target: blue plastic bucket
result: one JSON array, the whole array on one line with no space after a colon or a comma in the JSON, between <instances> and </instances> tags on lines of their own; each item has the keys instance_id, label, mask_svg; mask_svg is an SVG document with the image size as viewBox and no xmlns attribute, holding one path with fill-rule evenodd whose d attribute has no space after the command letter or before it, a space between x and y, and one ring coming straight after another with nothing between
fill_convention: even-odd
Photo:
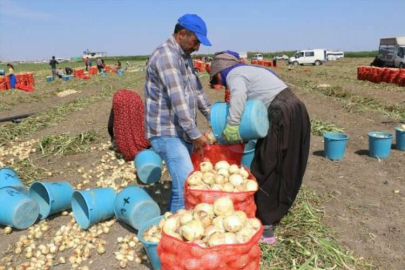
<instances>
[{"instance_id":1,"label":"blue plastic bucket","mask_svg":"<svg viewBox=\"0 0 405 270\"><path fill-rule=\"evenodd\" d=\"M22 183L17 174L14 170L8 167L3 167L0 171L0 188L5 187L13 187L23 194L27 194L28 191L25 185Z\"/></svg>"},{"instance_id":2,"label":"blue plastic bucket","mask_svg":"<svg viewBox=\"0 0 405 270\"><path fill-rule=\"evenodd\" d=\"M255 100L248 100L245 104L245 109L242 115L241 121L239 127L239 132L241 137L244 141L248 141L258 139L267 136L269 125L268 115L266 106L262 102ZM226 126L229 109L228 110L229 104L222 102L217 102L212 106L211 111L211 124L213 133L216 138L220 144L226 144L226 140L221 136Z\"/></svg>"},{"instance_id":3,"label":"blue plastic bucket","mask_svg":"<svg viewBox=\"0 0 405 270\"><path fill-rule=\"evenodd\" d=\"M137 230L146 222L151 219L161 215L159 206L148 194L146 191L141 188L135 186L131 186L124 189L118 194L114 204L114 211L116 218L126 223L132 227Z\"/></svg>"},{"instance_id":4,"label":"blue plastic bucket","mask_svg":"<svg viewBox=\"0 0 405 270\"><path fill-rule=\"evenodd\" d=\"M151 149L146 149L137 154L134 160L134 164L138 178L141 182L145 184L149 184L154 183L160 180L162 171L162 160L160 156L156 152Z\"/></svg>"},{"instance_id":5,"label":"blue plastic bucket","mask_svg":"<svg viewBox=\"0 0 405 270\"><path fill-rule=\"evenodd\" d=\"M19 229L25 229L34 224L38 218L39 212L39 207L37 203L33 200L13 187L4 187L0 189L0 224L11 227Z\"/></svg>"},{"instance_id":6,"label":"blue plastic bucket","mask_svg":"<svg viewBox=\"0 0 405 270\"><path fill-rule=\"evenodd\" d=\"M396 132L396 149L400 150L405 151L405 130L403 130L398 127L395 128Z\"/></svg>"},{"instance_id":7,"label":"blue plastic bucket","mask_svg":"<svg viewBox=\"0 0 405 270\"><path fill-rule=\"evenodd\" d=\"M369 155L372 157L381 159L388 158L390 154L391 147L393 136L391 133L385 132L370 132L368 133L369 141Z\"/></svg>"},{"instance_id":8,"label":"blue plastic bucket","mask_svg":"<svg viewBox=\"0 0 405 270\"><path fill-rule=\"evenodd\" d=\"M43 182L35 182L30 186L28 196L34 200L38 203L40 209L40 213L39 218L44 219L53 214L58 213L64 210L71 208L71 203L72 195L74 191L72 186L66 182L45 183Z\"/></svg>"},{"instance_id":9,"label":"blue plastic bucket","mask_svg":"<svg viewBox=\"0 0 405 270\"><path fill-rule=\"evenodd\" d=\"M138 238L141 242L143 245L153 269L156 270L160 270L161 268L161 264L160 259L157 252L157 247L158 243L149 242L144 239L143 237L143 233L149 226L153 225L157 225L159 222L163 217L164 216L158 216L148 221L143 224L142 225L138 231Z\"/></svg>"},{"instance_id":10,"label":"blue plastic bucket","mask_svg":"<svg viewBox=\"0 0 405 270\"><path fill-rule=\"evenodd\" d=\"M70 78L70 76L63 75L62 78L63 81L68 81Z\"/></svg>"},{"instance_id":11,"label":"blue plastic bucket","mask_svg":"<svg viewBox=\"0 0 405 270\"><path fill-rule=\"evenodd\" d=\"M242 158L241 164L245 166L249 169L250 169L251 164L254 157L256 144L256 140L251 140L245 145L244 152Z\"/></svg>"},{"instance_id":12,"label":"blue plastic bucket","mask_svg":"<svg viewBox=\"0 0 405 270\"><path fill-rule=\"evenodd\" d=\"M331 160L342 160L344 156L345 150L349 136L345 134L339 133L335 133L331 132L329 133L325 133L323 134L324 140L324 147L325 157L326 157Z\"/></svg>"},{"instance_id":13,"label":"blue plastic bucket","mask_svg":"<svg viewBox=\"0 0 405 270\"><path fill-rule=\"evenodd\" d=\"M98 189L93 189L85 191L74 191L71 202L74 216L76 221L82 229L88 229L92 225L101 221L109 218L114 215L114 202L116 198L116 194L113 189L109 188L102 188Z\"/></svg>"},{"instance_id":14,"label":"blue plastic bucket","mask_svg":"<svg viewBox=\"0 0 405 270\"><path fill-rule=\"evenodd\" d=\"M48 82L52 82L53 81L53 77L52 76L48 76L47 78L46 76L46 81Z\"/></svg>"}]
</instances>

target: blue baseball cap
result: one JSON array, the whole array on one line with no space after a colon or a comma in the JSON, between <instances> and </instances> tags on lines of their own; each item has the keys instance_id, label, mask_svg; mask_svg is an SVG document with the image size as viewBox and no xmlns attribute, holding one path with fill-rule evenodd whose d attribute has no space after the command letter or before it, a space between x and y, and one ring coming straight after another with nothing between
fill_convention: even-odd
<instances>
[{"instance_id":1,"label":"blue baseball cap","mask_svg":"<svg viewBox=\"0 0 405 270\"><path fill-rule=\"evenodd\" d=\"M205 23L198 15L194 14L186 14L184 15L178 19L178 24L187 29L193 32L201 43L206 46L211 46L211 44L207 37L207 28Z\"/></svg>"}]
</instances>

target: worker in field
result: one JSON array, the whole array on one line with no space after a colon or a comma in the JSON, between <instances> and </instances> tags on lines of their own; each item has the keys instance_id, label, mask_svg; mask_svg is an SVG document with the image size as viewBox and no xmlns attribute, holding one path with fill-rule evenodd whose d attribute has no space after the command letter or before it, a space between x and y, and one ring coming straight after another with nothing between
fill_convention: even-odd
<instances>
[{"instance_id":1,"label":"worker in field","mask_svg":"<svg viewBox=\"0 0 405 270\"><path fill-rule=\"evenodd\" d=\"M73 69L69 67L66 67L65 70L65 74L68 75L69 75L73 74Z\"/></svg>"},{"instance_id":2,"label":"worker in field","mask_svg":"<svg viewBox=\"0 0 405 270\"><path fill-rule=\"evenodd\" d=\"M56 65L60 64L59 63L55 58L55 56L52 56L52 58L49 63L49 64L51 67L52 73L52 77L54 81L56 76L57 76Z\"/></svg>"},{"instance_id":3,"label":"worker in field","mask_svg":"<svg viewBox=\"0 0 405 270\"><path fill-rule=\"evenodd\" d=\"M10 63L8 63L7 66L9 74L8 77L9 75L9 80L11 89L14 89L15 87L16 82L16 78L14 72L14 66Z\"/></svg>"},{"instance_id":4,"label":"worker in field","mask_svg":"<svg viewBox=\"0 0 405 270\"><path fill-rule=\"evenodd\" d=\"M88 71L89 63L89 59L87 56L85 59L85 63L86 71Z\"/></svg>"},{"instance_id":5,"label":"worker in field","mask_svg":"<svg viewBox=\"0 0 405 270\"><path fill-rule=\"evenodd\" d=\"M146 80L144 88L145 98L146 126L146 137L150 140L153 150L158 153L165 162L172 178L172 189L169 210L173 212L184 207L183 189L187 176L193 169L190 154L193 148L200 149L209 143L205 135L198 130L196 121L197 117L197 108L209 121L210 113L210 103L204 92L200 81L193 68L191 53L199 50L200 44L212 46L207 37L207 28L205 22L196 14L187 14L179 18L172 35L151 54L146 71Z\"/></svg>"},{"instance_id":6,"label":"worker in field","mask_svg":"<svg viewBox=\"0 0 405 270\"><path fill-rule=\"evenodd\" d=\"M271 124L266 137L258 140L256 145L255 154L251 166L251 171L257 180L260 188L255 195L255 200L257 207L257 216L262 222L264 226L264 231L261 242L275 243L272 225L277 223L287 214L295 199L301 186L308 160L310 141L310 120L305 106L288 87L285 83L276 76L273 71L261 67L242 64L236 56L224 51L215 55L211 65L210 78L211 85L219 84L224 86L230 90L230 107L226 125L223 135L229 143L237 143L242 140L239 133L239 124L247 100L258 100L264 103L268 109L268 115Z\"/></svg>"},{"instance_id":7,"label":"worker in field","mask_svg":"<svg viewBox=\"0 0 405 270\"><path fill-rule=\"evenodd\" d=\"M101 74L101 70L102 71L104 67L103 66L103 62L101 58L99 58L101 57L97 58L96 63L99 74L100 72Z\"/></svg>"}]
</instances>

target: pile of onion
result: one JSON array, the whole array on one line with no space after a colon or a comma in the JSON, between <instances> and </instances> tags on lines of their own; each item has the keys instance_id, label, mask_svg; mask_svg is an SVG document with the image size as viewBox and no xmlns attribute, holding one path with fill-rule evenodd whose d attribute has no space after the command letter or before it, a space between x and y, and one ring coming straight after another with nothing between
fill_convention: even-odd
<instances>
[{"instance_id":1,"label":"pile of onion","mask_svg":"<svg viewBox=\"0 0 405 270\"><path fill-rule=\"evenodd\" d=\"M232 200L227 197L221 197L216 200L213 205L206 203L200 203L192 210L187 210L181 209L175 214L167 212L161 220L158 225L152 225L142 234L146 241L158 243L162 237L162 231L166 234L188 243L195 243L202 247L211 247L219 245L232 244L239 244L248 242L257 232L261 226L261 222L256 218L248 218L243 211L235 211Z\"/></svg>"},{"instance_id":2,"label":"pile of onion","mask_svg":"<svg viewBox=\"0 0 405 270\"><path fill-rule=\"evenodd\" d=\"M254 180L248 179L249 175L248 171L243 168L236 165L231 165L226 161L220 161L215 164L215 167L209 160L204 162L200 163L200 171L195 171L188 177L187 182L190 189L201 190L210 190L230 192L235 192L258 191L258 183Z\"/></svg>"}]
</instances>

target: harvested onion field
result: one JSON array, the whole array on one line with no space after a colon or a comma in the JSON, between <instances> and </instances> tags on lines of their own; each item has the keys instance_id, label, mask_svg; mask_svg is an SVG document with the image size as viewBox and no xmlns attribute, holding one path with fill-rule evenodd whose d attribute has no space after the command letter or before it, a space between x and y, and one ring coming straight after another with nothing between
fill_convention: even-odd
<instances>
[{"instance_id":1,"label":"harvested onion field","mask_svg":"<svg viewBox=\"0 0 405 270\"><path fill-rule=\"evenodd\" d=\"M277 243L272 246L262 245L261 269L403 269L405 262L405 166L405 151L397 151L394 146L388 159L375 159L368 155L368 131L384 131L395 133L394 128L405 121L405 87L384 83L378 84L357 80L357 66L370 64L371 58L348 58L338 61L330 61L326 65L298 67L290 70L280 61L275 71L307 106L313 124L310 155L303 187L291 212L276 229ZM119 190L129 185L138 185L132 162L125 163L111 151L107 129L107 123L114 92L119 89L131 89L143 96L144 72L137 68L143 63L131 62L132 67L121 78L116 74L108 74L106 79L95 75L89 80L75 79L68 81L57 80L48 84L44 79L51 73L47 65L18 65L15 72L30 71L34 73L36 83L35 92L29 93L18 90L0 92L0 118L30 113L34 114L18 123L5 122L0 124L0 167L7 166L14 168L27 185L36 180L42 180L47 182L68 181L77 189L101 187L114 187ZM69 234L71 244L52 253L49 265L53 269L120 269L124 267L116 258L119 251L125 249L134 256L126 265L126 269L149 269L150 265L140 243L134 238L136 231L123 223L108 220L98 224L88 231L75 230L73 218L70 211L65 215L56 214L24 231L15 230L10 234L6 234L2 226L0 232L0 269L27 269L18 266L30 261L48 245L56 245L59 236ZM322 132L338 131L350 135L344 159L336 162L325 159ZM165 171L160 182L153 186L144 186L165 212L170 188L170 175ZM224 99L224 91L208 89L208 74L201 72L200 77L212 102ZM27 237L31 237L35 247L27 250L27 246L19 246ZM207 129L207 124L200 114L199 126L201 131Z\"/></svg>"}]
</instances>

